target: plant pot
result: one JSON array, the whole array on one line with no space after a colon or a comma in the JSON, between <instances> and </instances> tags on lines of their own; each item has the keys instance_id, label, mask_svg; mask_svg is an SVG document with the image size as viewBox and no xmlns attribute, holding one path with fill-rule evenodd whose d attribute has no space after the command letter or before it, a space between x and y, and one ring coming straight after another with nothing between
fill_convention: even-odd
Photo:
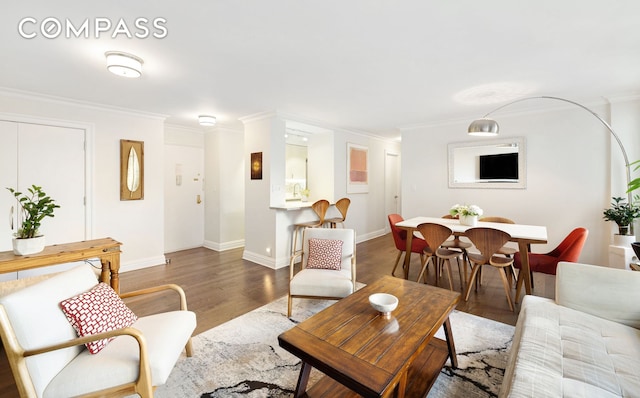
<instances>
[{"instance_id":1,"label":"plant pot","mask_svg":"<svg viewBox=\"0 0 640 398\"><path fill-rule=\"evenodd\" d=\"M629 235L630 227L629 225L624 226L618 225L619 235Z\"/></svg>"},{"instance_id":2,"label":"plant pot","mask_svg":"<svg viewBox=\"0 0 640 398\"><path fill-rule=\"evenodd\" d=\"M478 216L467 216L461 215L459 216L460 224L475 227L477 224L478 220Z\"/></svg>"},{"instance_id":3,"label":"plant pot","mask_svg":"<svg viewBox=\"0 0 640 398\"><path fill-rule=\"evenodd\" d=\"M45 238L44 235L32 238L13 238L13 250L16 255L28 255L38 253L44 250L45 244Z\"/></svg>"}]
</instances>

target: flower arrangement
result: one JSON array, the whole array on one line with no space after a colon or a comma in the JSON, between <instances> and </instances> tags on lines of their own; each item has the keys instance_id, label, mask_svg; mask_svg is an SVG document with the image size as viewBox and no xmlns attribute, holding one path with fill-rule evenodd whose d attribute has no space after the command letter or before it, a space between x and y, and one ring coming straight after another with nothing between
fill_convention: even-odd
<instances>
[{"instance_id":1,"label":"flower arrangement","mask_svg":"<svg viewBox=\"0 0 640 398\"><path fill-rule=\"evenodd\" d=\"M450 215L455 217L458 216L482 216L483 210L479 206L475 205L462 205L456 204L452 206L449 212Z\"/></svg>"}]
</instances>

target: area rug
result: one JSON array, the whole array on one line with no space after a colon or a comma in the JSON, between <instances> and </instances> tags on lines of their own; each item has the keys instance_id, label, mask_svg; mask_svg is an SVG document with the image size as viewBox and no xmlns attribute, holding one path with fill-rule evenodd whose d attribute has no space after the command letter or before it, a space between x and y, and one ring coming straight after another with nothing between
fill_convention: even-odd
<instances>
[{"instance_id":1,"label":"area rug","mask_svg":"<svg viewBox=\"0 0 640 398\"><path fill-rule=\"evenodd\" d=\"M287 298L284 297L194 337L194 356L190 358L181 357L167 382L156 390L155 398L199 397L204 398L231 397L272 397L292 397L300 368L300 360L279 347L277 340L278 335L335 302L322 300L295 300L292 320L286 317ZM514 330L512 326L496 322L454 310L450 318L458 356L458 369L452 369L447 362L427 397L496 397L501 383ZM323 375L314 370L311 376L309 387ZM436 336L445 338L441 329Z\"/></svg>"}]
</instances>

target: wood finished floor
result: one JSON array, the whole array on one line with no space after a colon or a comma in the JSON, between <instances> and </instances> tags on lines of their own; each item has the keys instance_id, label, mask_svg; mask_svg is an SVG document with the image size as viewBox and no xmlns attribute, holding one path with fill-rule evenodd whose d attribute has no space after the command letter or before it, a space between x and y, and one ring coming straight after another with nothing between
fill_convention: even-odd
<instances>
[{"instance_id":1,"label":"wood finished floor","mask_svg":"<svg viewBox=\"0 0 640 398\"><path fill-rule=\"evenodd\" d=\"M273 270L242 259L242 248L217 253L204 247L167 254L170 264L122 273L121 278L121 291L125 292L166 283L175 283L183 287L186 293L189 309L197 313L198 324L195 335L270 302L287 294L288 268ZM515 326L520 306L516 304L516 312L510 312L498 271L489 267L485 267L482 286L476 291L472 291L468 302L461 301L456 309ZM380 276L390 274L397 252L390 234L357 244L357 280L368 285ZM126 302L138 316L177 308L175 297L168 294L158 294L152 299L143 301L139 300ZM0 353L0 397L12 398L18 395L3 349ZM535 284L534 295L554 298L555 277L536 273L534 277ZM415 281L420 270L419 255L413 254L408 278ZM460 290L460 283L455 262L453 268L454 289ZM435 284L435 273L431 269L426 280L428 284ZM445 275L441 280L440 286L449 286ZM399 265L396 276L402 273ZM515 288L510 293L515 295Z\"/></svg>"}]
</instances>

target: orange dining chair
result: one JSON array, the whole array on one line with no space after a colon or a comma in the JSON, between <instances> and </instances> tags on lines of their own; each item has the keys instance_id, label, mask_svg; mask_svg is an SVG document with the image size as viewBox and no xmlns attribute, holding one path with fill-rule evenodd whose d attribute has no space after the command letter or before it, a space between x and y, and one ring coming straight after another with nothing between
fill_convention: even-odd
<instances>
[{"instance_id":1,"label":"orange dining chair","mask_svg":"<svg viewBox=\"0 0 640 398\"><path fill-rule=\"evenodd\" d=\"M558 246L551 251L543 254L533 253L529 253L529 263L531 274L532 287L533 285L533 272L538 272L555 275L556 273L557 265L560 261L571 262L578 262L582 249L586 241L588 234L587 228L578 227L571 231ZM519 252L514 255L514 267L520 269L521 267L521 257Z\"/></svg>"},{"instance_id":2,"label":"orange dining chair","mask_svg":"<svg viewBox=\"0 0 640 398\"><path fill-rule=\"evenodd\" d=\"M297 243L298 235L300 229L309 228L316 228L324 226L326 213L330 205L330 203L326 200L322 199L315 202L311 205L312 210L314 211L318 218L318 219L306 222L298 223L294 224L294 234L291 251L292 255L296 252Z\"/></svg>"},{"instance_id":3,"label":"orange dining chair","mask_svg":"<svg viewBox=\"0 0 640 398\"><path fill-rule=\"evenodd\" d=\"M392 275L395 276L395 271L403 254L406 253L406 245L407 231L403 229L396 227L396 223L400 222L404 220L402 216L398 214L389 214L388 218L393 239L398 252L392 272ZM424 249L428 246L425 240L418 237L414 236L412 240L411 250L409 254L414 253L418 253L420 256L422 266L424 263ZM406 270L406 274L408 275L408 270Z\"/></svg>"},{"instance_id":4,"label":"orange dining chair","mask_svg":"<svg viewBox=\"0 0 640 398\"><path fill-rule=\"evenodd\" d=\"M441 246L454 232L448 227L440 224L432 223L424 223L417 226L417 229L427 243L427 247L425 247L424 252L427 258L423 263L422 268L417 279L418 283L425 273L431 260L433 260L434 266L436 270L436 285L439 285L440 271L439 260L446 264L446 268L449 281L450 290L453 290L453 286L451 268L451 260L455 258L458 264L461 286L461 290L464 286L464 280L462 276L462 267L459 260L462 255L461 251L442 248ZM430 248L438 248L433 250Z\"/></svg>"},{"instance_id":5,"label":"orange dining chair","mask_svg":"<svg viewBox=\"0 0 640 398\"><path fill-rule=\"evenodd\" d=\"M337 209L340 213L342 217L329 218L324 221L332 228L336 228L336 224L340 223L344 228L344 222L346 219L347 212L350 205L350 199L345 197L338 200L335 205Z\"/></svg>"},{"instance_id":6,"label":"orange dining chair","mask_svg":"<svg viewBox=\"0 0 640 398\"><path fill-rule=\"evenodd\" d=\"M511 239L511 236L507 233L498 229L481 227L477 227L466 230L465 234L480 252L480 253L469 252L469 259L473 265L471 274L464 297L464 301L468 301L471 289L482 265L491 265L499 270L510 309L514 312L514 307L511 299L509 283L504 269L508 267L513 263L514 259L507 257L496 255L501 247Z\"/></svg>"}]
</instances>

